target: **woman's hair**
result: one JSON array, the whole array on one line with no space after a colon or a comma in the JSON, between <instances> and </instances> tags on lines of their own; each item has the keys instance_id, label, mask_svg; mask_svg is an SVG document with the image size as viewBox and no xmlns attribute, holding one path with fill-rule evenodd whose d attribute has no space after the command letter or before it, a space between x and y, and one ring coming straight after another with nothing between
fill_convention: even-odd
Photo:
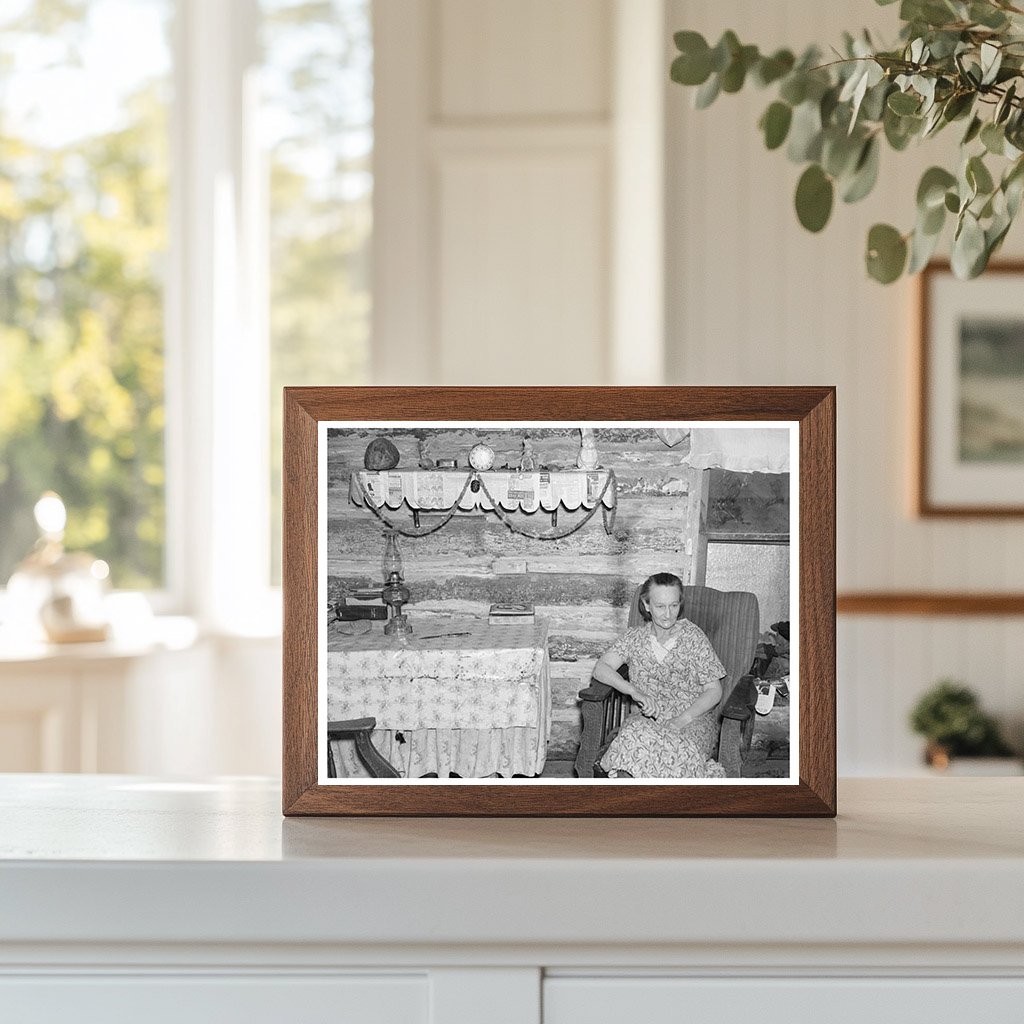
<instances>
[{"instance_id":1,"label":"woman's hair","mask_svg":"<svg viewBox=\"0 0 1024 1024\"><path fill-rule=\"evenodd\" d=\"M679 589L680 603L678 618L682 618L684 609L683 590L683 583L679 577L671 573L662 572L653 574L646 579L641 587L638 600L639 611L644 621L651 622L651 615L648 607L649 593L652 586L674 586Z\"/></svg>"}]
</instances>

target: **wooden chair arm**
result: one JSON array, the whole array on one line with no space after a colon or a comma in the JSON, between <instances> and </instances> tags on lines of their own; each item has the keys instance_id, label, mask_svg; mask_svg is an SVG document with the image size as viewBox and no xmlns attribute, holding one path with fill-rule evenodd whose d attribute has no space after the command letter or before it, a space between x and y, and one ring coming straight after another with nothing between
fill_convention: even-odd
<instances>
[{"instance_id":1,"label":"wooden chair arm","mask_svg":"<svg viewBox=\"0 0 1024 1024\"><path fill-rule=\"evenodd\" d=\"M753 714L758 695L757 688L752 675L746 675L739 679L730 694L722 710L722 718L742 722L749 719Z\"/></svg>"},{"instance_id":2,"label":"wooden chair arm","mask_svg":"<svg viewBox=\"0 0 1024 1024\"><path fill-rule=\"evenodd\" d=\"M592 680L590 685L578 692L582 721L582 734L575 764L577 778L592 778L595 774L595 764L629 712L632 705L631 698L607 684ZM628 680L628 666L624 665L619 668L619 675Z\"/></svg>"},{"instance_id":3,"label":"wooden chair arm","mask_svg":"<svg viewBox=\"0 0 1024 1024\"><path fill-rule=\"evenodd\" d=\"M338 739L343 735L353 735L357 752L372 778L400 778L400 774L388 760L384 758L372 743L371 734L376 727L376 719L370 716L358 719L329 722L327 728L328 740ZM333 756L328 743L328 777L336 777L336 767L333 763Z\"/></svg>"},{"instance_id":4,"label":"wooden chair arm","mask_svg":"<svg viewBox=\"0 0 1024 1024\"><path fill-rule=\"evenodd\" d=\"M613 688L603 683L593 681L589 686L583 689L578 692L578 698L582 701L592 701L602 702L608 698L613 691Z\"/></svg>"},{"instance_id":5,"label":"wooden chair arm","mask_svg":"<svg viewBox=\"0 0 1024 1024\"><path fill-rule=\"evenodd\" d=\"M376 726L376 719L372 717L366 717L357 719L328 722L327 729L328 733L351 733L367 731L372 731Z\"/></svg>"}]
</instances>

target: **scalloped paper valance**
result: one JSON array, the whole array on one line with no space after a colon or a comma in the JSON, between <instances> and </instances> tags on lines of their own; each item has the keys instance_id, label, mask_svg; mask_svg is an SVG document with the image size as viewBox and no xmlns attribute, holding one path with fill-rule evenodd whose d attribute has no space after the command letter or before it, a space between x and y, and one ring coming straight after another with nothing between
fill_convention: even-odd
<instances>
[{"instance_id":1,"label":"scalloped paper valance","mask_svg":"<svg viewBox=\"0 0 1024 1024\"><path fill-rule=\"evenodd\" d=\"M385 507L394 511L404 505L415 511L447 511L457 504L462 511L494 511L489 495L506 511L536 512L539 508L551 513L561 508L571 511L581 508L592 509L600 501L608 510L616 507L615 485L606 487L609 473L604 470L519 473L511 471L493 471L476 473L456 470L386 470L352 472L350 480L350 500L356 505L372 504L377 509ZM466 487L467 475L476 475L483 485L477 492Z\"/></svg>"}]
</instances>

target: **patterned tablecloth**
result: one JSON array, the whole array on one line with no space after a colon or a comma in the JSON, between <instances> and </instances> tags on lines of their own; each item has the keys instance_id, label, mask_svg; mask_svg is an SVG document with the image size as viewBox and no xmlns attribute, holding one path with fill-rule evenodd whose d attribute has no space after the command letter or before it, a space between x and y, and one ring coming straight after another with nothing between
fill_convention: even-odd
<instances>
[{"instance_id":1,"label":"patterned tablecloth","mask_svg":"<svg viewBox=\"0 0 1024 1024\"><path fill-rule=\"evenodd\" d=\"M384 636L381 623L375 623L373 632L354 637L342 635L336 627L328 631L327 719L332 721L370 716L378 719L373 738L375 745L405 776L414 777L434 772L443 777L453 772L463 777L534 775L542 770L550 731L551 705L546 623L493 626L479 620L455 620L436 627L421 625L418 634L402 639ZM342 774L362 773L358 762L340 745L335 751Z\"/></svg>"}]
</instances>

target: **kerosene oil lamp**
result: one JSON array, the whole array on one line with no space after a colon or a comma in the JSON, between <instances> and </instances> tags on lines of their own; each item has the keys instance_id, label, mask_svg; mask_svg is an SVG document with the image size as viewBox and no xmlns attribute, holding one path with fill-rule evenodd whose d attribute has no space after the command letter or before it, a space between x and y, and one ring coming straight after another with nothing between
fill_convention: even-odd
<instances>
[{"instance_id":1,"label":"kerosene oil lamp","mask_svg":"<svg viewBox=\"0 0 1024 1024\"><path fill-rule=\"evenodd\" d=\"M402 610L402 606L410 601L410 591L404 584L403 565L397 535L393 529L384 530L385 543L382 561L382 572L384 583L382 590L382 601L391 608L392 615L384 629L385 635L400 635L411 634L413 630Z\"/></svg>"}]
</instances>

